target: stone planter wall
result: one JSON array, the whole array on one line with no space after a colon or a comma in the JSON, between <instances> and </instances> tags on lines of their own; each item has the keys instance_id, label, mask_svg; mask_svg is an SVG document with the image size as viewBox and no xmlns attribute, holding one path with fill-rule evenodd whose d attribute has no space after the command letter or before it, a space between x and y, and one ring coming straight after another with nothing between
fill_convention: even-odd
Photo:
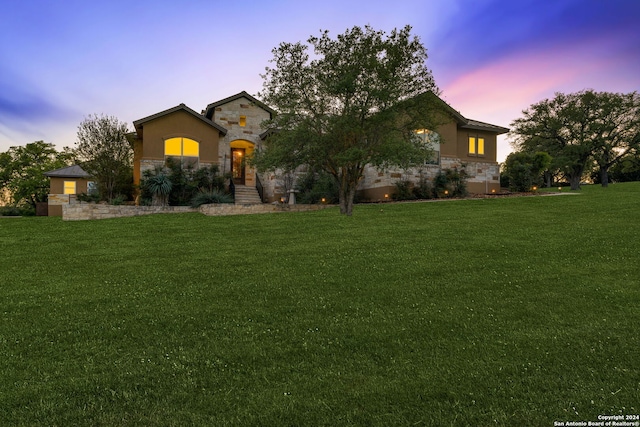
<instances>
[{"instance_id":1,"label":"stone planter wall","mask_svg":"<svg viewBox=\"0 0 640 427\"><path fill-rule=\"evenodd\" d=\"M314 211L330 207L330 205L290 205L272 204L250 205L218 204L204 205L199 208L195 208L180 206L159 207L151 206L135 206L80 203L81 204L63 205L62 219L67 221L90 220L104 219L156 214L199 212L208 216L218 216L286 212L295 212Z\"/></svg>"}]
</instances>

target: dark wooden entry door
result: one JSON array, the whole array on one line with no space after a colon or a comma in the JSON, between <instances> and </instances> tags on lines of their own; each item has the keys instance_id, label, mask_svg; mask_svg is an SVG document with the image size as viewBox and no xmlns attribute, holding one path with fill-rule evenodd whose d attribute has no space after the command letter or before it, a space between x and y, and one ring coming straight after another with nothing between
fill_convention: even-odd
<instances>
[{"instance_id":1,"label":"dark wooden entry door","mask_svg":"<svg viewBox=\"0 0 640 427\"><path fill-rule=\"evenodd\" d=\"M245 185L245 149L239 148L232 148L231 151L231 169L232 177L234 184L239 185Z\"/></svg>"}]
</instances>

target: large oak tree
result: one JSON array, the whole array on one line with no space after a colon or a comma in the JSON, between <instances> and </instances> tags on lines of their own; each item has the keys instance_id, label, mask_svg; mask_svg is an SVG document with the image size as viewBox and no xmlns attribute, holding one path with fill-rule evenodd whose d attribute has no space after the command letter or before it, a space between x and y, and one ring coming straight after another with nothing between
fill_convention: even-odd
<instances>
[{"instance_id":1,"label":"large oak tree","mask_svg":"<svg viewBox=\"0 0 640 427\"><path fill-rule=\"evenodd\" d=\"M587 90L570 94L557 93L553 99L547 99L533 105L523 112L523 116L512 123L511 136L515 138L512 145L518 150L533 153L541 151L548 152L553 158L553 164L557 166L569 180L572 189L579 189L580 181L590 161L595 162L599 168L602 185L606 186L608 182L608 170L628 153L637 149L640 144L640 98L636 91L628 94L601 92Z\"/></svg>"},{"instance_id":2,"label":"large oak tree","mask_svg":"<svg viewBox=\"0 0 640 427\"><path fill-rule=\"evenodd\" d=\"M303 164L328 173L338 182L340 212L351 216L355 194L366 164L381 168L392 166L407 167L423 162L430 154L428 148L421 144L414 133L417 129L435 129L437 116L433 114L436 88L431 72L426 66L427 53L419 39L411 35L411 26L385 34L368 26L361 28L356 26L332 39L327 31L308 39L306 43L282 43L273 50L272 66L265 69L263 91L258 95L278 112L266 125L271 132L262 150L256 153L255 162L262 170L291 169Z\"/></svg>"}]
</instances>

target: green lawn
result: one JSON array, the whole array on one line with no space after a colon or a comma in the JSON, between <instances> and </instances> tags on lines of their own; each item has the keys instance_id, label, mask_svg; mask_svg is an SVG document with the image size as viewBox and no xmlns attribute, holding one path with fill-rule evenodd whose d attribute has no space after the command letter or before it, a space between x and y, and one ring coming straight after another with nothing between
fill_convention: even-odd
<instances>
[{"instance_id":1,"label":"green lawn","mask_svg":"<svg viewBox=\"0 0 640 427\"><path fill-rule=\"evenodd\" d=\"M0 426L224 426L354 425L371 426L553 426L555 421L597 421L598 415L640 414L640 183L615 184L606 189L587 187L577 196L532 197L356 206L353 217L340 216L336 209L307 213L214 217L197 214L163 215L98 221L64 222L57 218L0 218Z\"/></svg>"}]
</instances>

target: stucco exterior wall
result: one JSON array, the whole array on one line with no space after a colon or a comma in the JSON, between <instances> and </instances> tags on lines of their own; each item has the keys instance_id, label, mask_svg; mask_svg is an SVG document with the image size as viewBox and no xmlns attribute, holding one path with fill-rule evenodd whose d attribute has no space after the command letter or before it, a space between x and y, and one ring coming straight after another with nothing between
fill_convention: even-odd
<instances>
[{"instance_id":1,"label":"stucco exterior wall","mask_svg":"<svg viewBox=\"0 0 640 427\"><path fill-rule=\"evenodd\" d=\"M70 178L54 177L50 177L50 194L64 194L64 181L76 181L76 194L87 193L87 188L89 179L81 178Z\"/></svg>"},{"instance_id":2,"label":"stucco exterior wall","mask_svg":"<svg viewBox=\"0 0 640 427\"><path fill-rule=\"evenodd\" d=\"M76 182L76 194L87 193L88 191L88 182L92 180L84 178L76 178L50 177L50 192L48 195L48 216L62 216L62 206L76 203L77 199L75 193L74 195L64 194L64 181L72 181Z\"/></svg>"},{"instance_id":3,"label":"stucco exterior wall","mask_svg":"<svg viewBox=\"0 0 640 427\"><path fill-rule=\"evenodd\" d=\"M495 134L483 131L464 129L459 129L457 137L457 155L453 156L465 161L496 162L497 156L497 138ZM484 155L470 155L468 151L469 151L468 143L471 136L485 139L485 151Z\"/></svg>"},{"instance_id":4,"label":"stucco exterior wall","mask_svg":"<svg viewBox=\"0 0 640 427\"><path fill-rule=\"evenodd\" d=\"M144 124L142 160L164 160L164 141L169 138L176 137L186 137L194 140L199 143L199 157L201 162L210 163L217 163L217 158L219 135L219 131L206 123L198 119L185 111L176 111Z\"/></svg>"},{"instance_id":5,"label":"stucco exterior wall","mask_svg":"<svg viewBox=\"0 0 640 427\"><path fill-rule=\"evenodd\" d=\"M189 138L199 143L199 166L203 167L218 163L218 149L220 137L220 131L184 110L179 110L143 124L143 140L134 142L134 184L139 185L144 170L153 169L155 165L165 165L164 144L166 139L174 137L184 137Z\"/></svg>"}]
</instances>

